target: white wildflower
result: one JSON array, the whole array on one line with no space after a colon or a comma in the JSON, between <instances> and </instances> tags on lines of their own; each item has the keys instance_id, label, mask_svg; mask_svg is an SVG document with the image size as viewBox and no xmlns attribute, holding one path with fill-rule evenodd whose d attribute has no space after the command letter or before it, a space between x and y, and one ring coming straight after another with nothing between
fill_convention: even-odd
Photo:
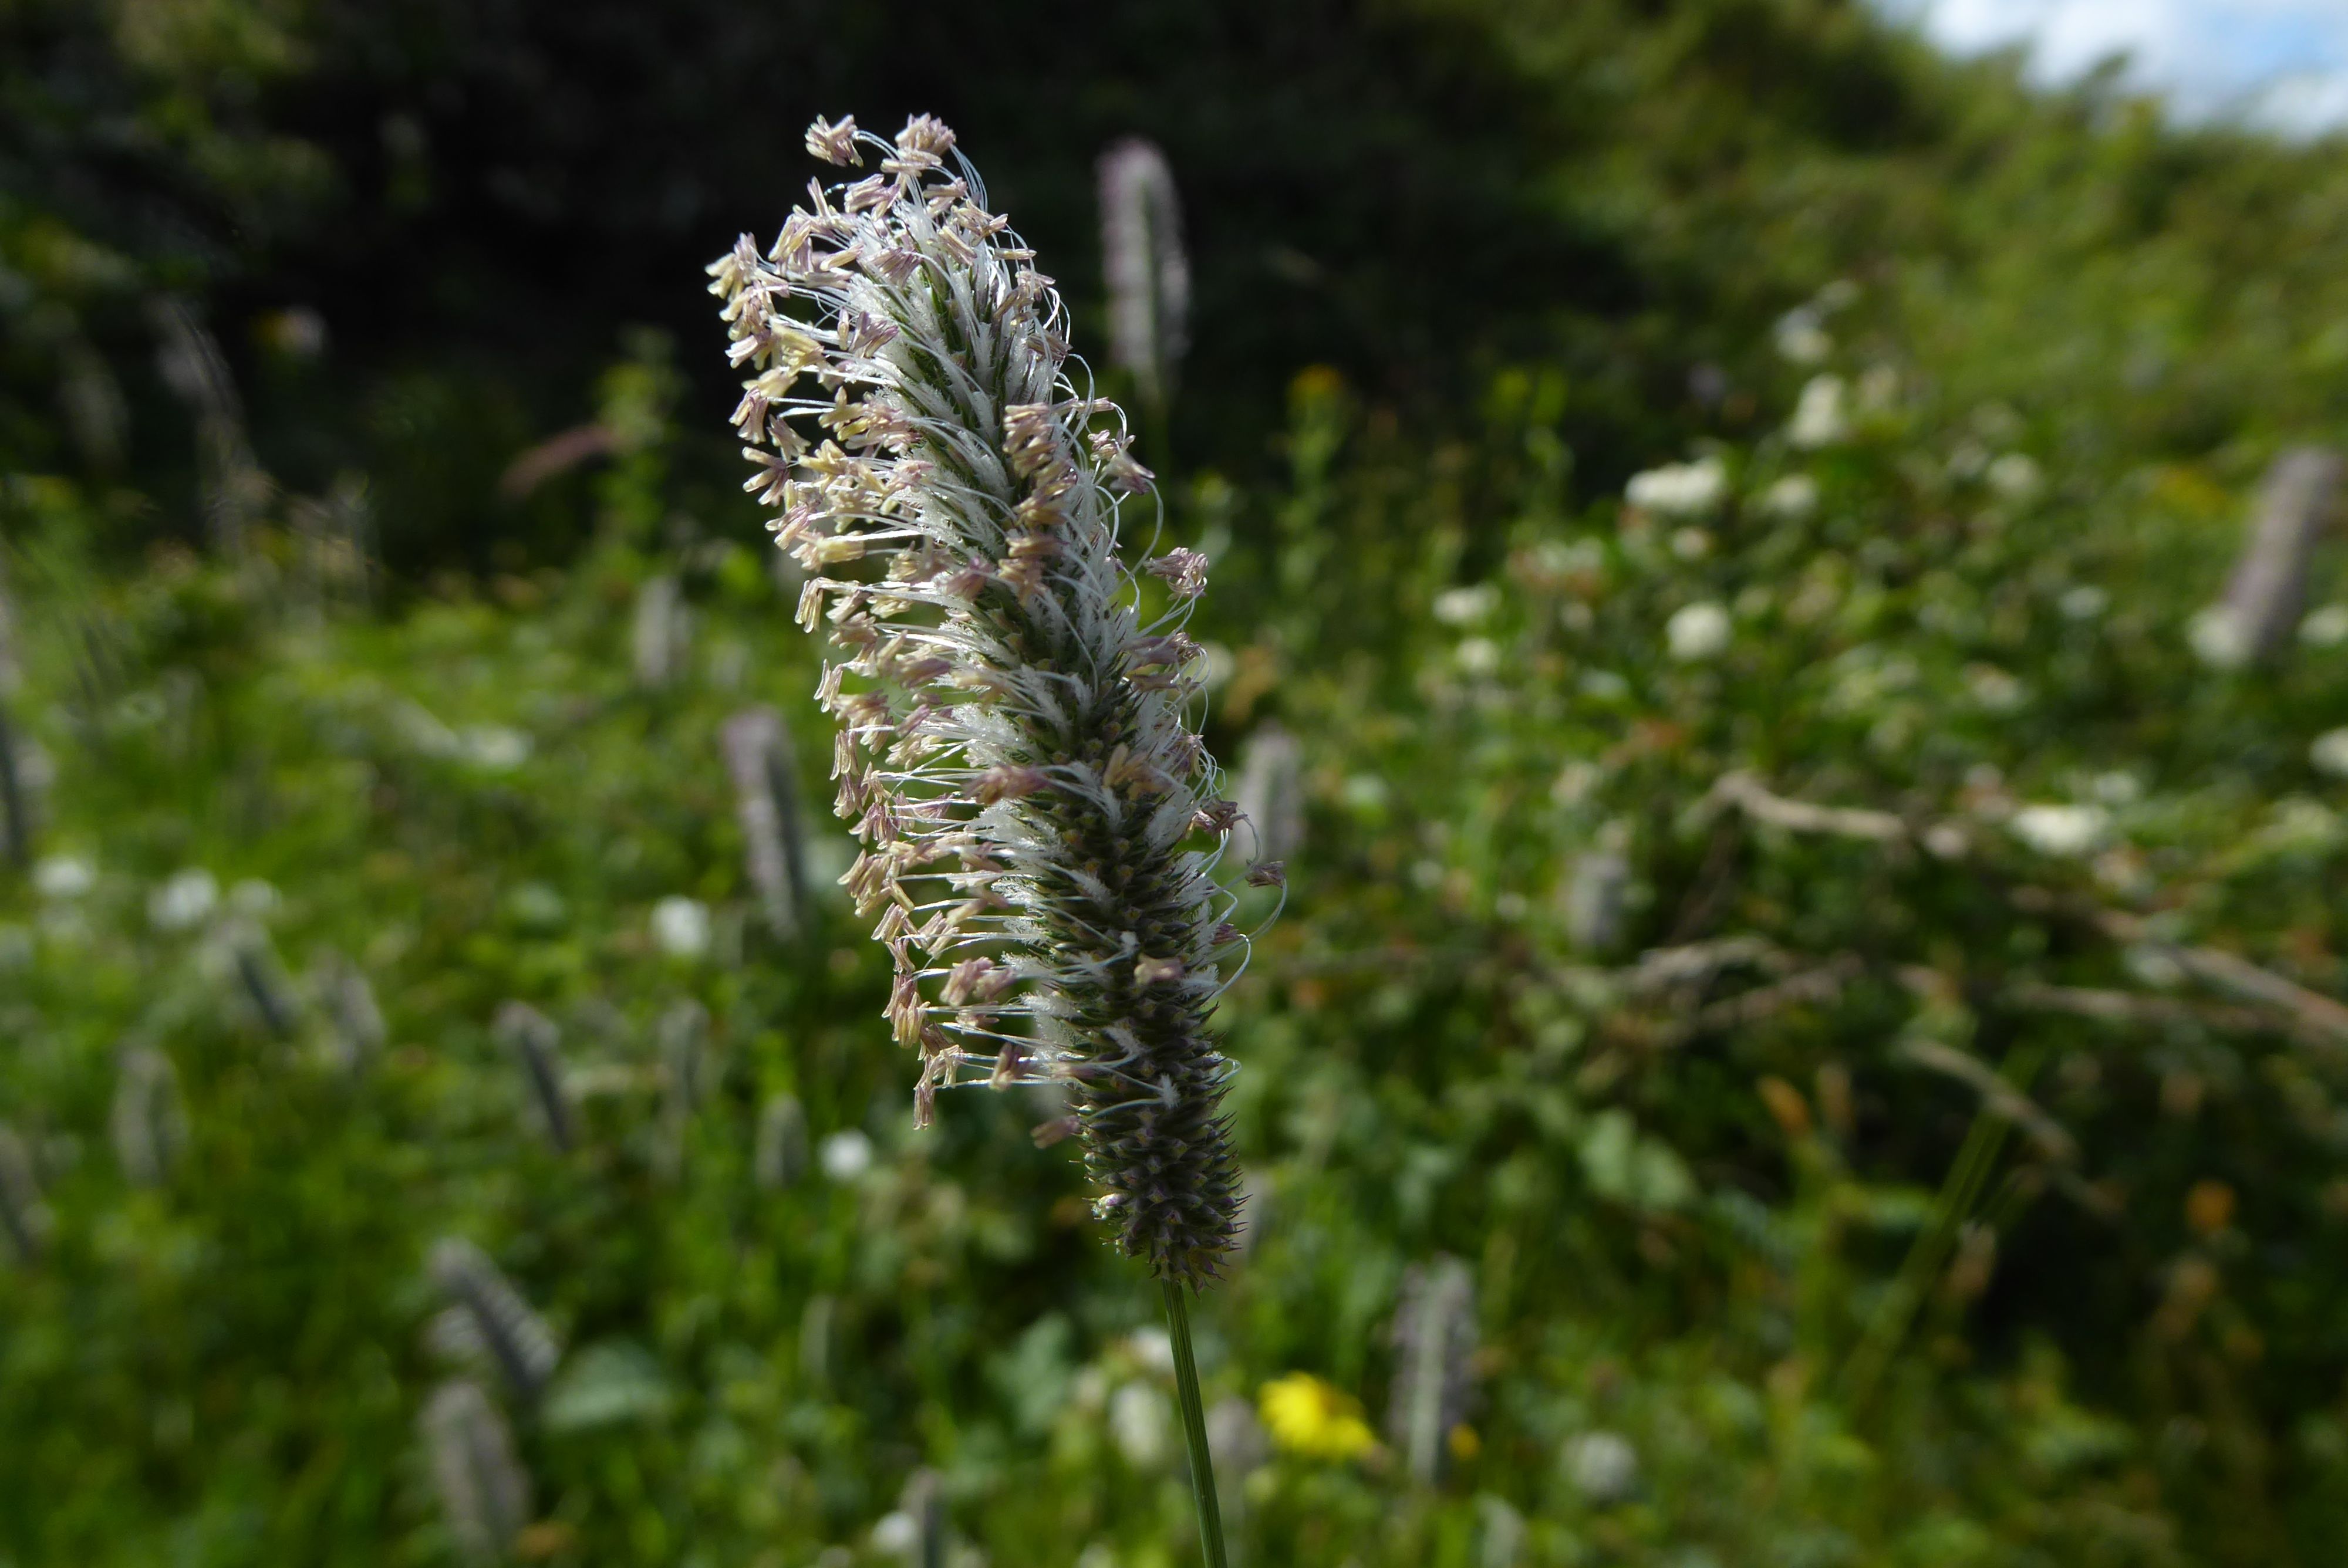
<instances>
[{"instance_id":1,"label":"white wildflower","mask_svg":"<svg viewBox=\"0 0 2348 1568\"><path fill-rule=\"evenodd\" d=\"M870 1544L874 1552L882 1555L911 1559L916 1553L921 1542L921 1528L911 1514L901 1510L895 1510L884 1515L875 1522L870 1533Z\"/></svg>"},{"instance_id":2,"label":"white wildflower","mask_svg":"<svg viewBox=\"0 0 2348 1568\"><path fill-rule=\"evenodd\" d=\"M653 908L650 924L654 942L663 953L678 958L694 959L706 955L712 941L712 917L708 907L701 901L681 896L669 896L659 900Z\"/></svg>"},{"instance_id":3,"label":"white wildflower","mask_svg":"<svg viewBox=\"0 0 2348 1568\"><path fill-rule=\"evenodd\" d=\"M467 761L487 772L504 773L519 767L529 759L532 747L529 735L510 727L493 724L469 726L458 734L457 752Z\"/></svg>"},{"instance_id":4,"label":"white wildflower","mask_svg":"<svg viewBox=\"0 0 2348 1568\"><path fill-rule=\"evenodd\" d=\"M819 1147L819 1163L827 1178L838 1184L852 1183L867 1173L873 1163L874 1150L870 1138L859 1130L844 1129L827 1137Z\"/></svg>"},{"instance_id":5,"label":"white wildflower","mask_svg":"<svg viewBox=\"0 0 2348 1568\"><path fill-rule=\"evenodd\" d=\"M1165 1329L1152 1325L1137 1330L1126 1337L1125 1348L1138 1364L1155 1375L1172 1376L1177 1368L1170 1336Z\"/></svg>"},{"instance_id":6,"label":"white wildflower","mask_svg":"<svg viewBox=\"0 0 2348 1568\"><path fill-rule=\"evenodd\" d=\"M1962 677L1971 699L1985 711L1997 713L2013 712L2027 704L2028 690L2022 681L2003 669L1984 663L1973 663L1963 667Z\"/></svg>"},{"instance_id":7,"label":"white wildflower","mask_svg":"<svg viewBox=\"0 0 2348 1568\"><path fill-rule=\"evenodd\" d=\"M178 932L192 928L209 917L219 904L220 891L216 878L207 870L192 866L177 873L151 891L147 907L150 922L159 931Z\"/></svg>"},{"instance_id":8,"label":"white wildflower","mask_svg":"<svg viewBox=\"0 0 2348 1568\"><path fill-rule=\"evenodd\" d=\"M1708 456L1687 463L1666 465L1633 475L1625 487L1625 499L1633 508L1666 517L1694 517L1709 513L1722 502L1727 492L1727 476L1719 457Z\"/></svg>"},{"instance_id":9,"label":"white wildflower","mask_svg":"<svg viewBox=\"0 0 2348 1568\"><path fill-rule=\"evenodd\" d=\"M1760 509L1770 516L1787 518L1806 518L1815 512L1820 499L1820 487L1816 478L1807 474L1797 473L1784 476L1773 482L1762 495Z\"/></svg>"},{"instance_id":10,"label":"white wildflower","mask_svg":"<svg viewBox=\"0 0 2348 1568\"><path fill-rule=\"evenodd\" d=\"M1846 406L1846 384L1839 376L1824 374L1811 378L1803 387L1793 416L1787 428L1787 437L1793 446L1807 450L1831 446L1847 438L1850 430Z\"/></svg>"},{"instance_id":11,"label":"white wildflower","mask_svg":"<svg viewBox=\"0 0 2348 1568\"><path fill-rule=\"evenodd\" d=\"M1868 415L1888 414L1896 406L1901 388L1900 374L1896 367L1889 364L1878 363L1868 367L1860 375L1857 389L1857 398L1859 408Z\"/></svg>"},{"instance_id":12,"label":"white wildflower","mask_svg":"<svg viewBox=\"0 0 2348 1568\"><path fill-rule=\"evenodd\" d=\"M2144 796L2144 786L2140 777L2126 769L2114 769L2096 775L2089 783L2090 791L2098 801L2111 806L2125 806L2135 804Z\"/></svg>"},{"instance_id":13,"label":"white wildflower","mask_svg":"<svg viewBox=\"0 0 2348 1568\"><path fill-rule=\"evenodd\" d=\"M2109 815L2102 807L2091 804L2033 804L2015 811L2007 825L2014 835L2032 849L2049 856L2074 856L2084 855L2101 845L2110 828Z\"/></svg>"},{"instance_id":14,"label":"white wildflower","mask_svg":"<svg viewBox=\"0 0 2348 1568\"><path fill-rule=\"evenodd\" d=\"M1455 658L1462 672L1473 677L1487 678L1497 673L1502 662L1502 654L1499 645L1490 638L1471 637L1462 640L1455 651Z\"/></svg>"},{"instance_id":15,"label":"white wildflower","mask_svg":"<svg viewBox=\"0 0 2348 1568\"><path fill-rule=\"evenodd\" d=\"M2323 733L2310 745L2309 754L2311 763L2317 770L2338 777L2348 778L2348 726Z\"/></svg>"},{"instance_id":16,"label":"white wildflower","mask_svg":"<svg viewBox=\"0 0 2348 1568\"><path fill-rule=\"evenodd\" d=\"M2298 634L2302 641L2310 647L2331 648L2348 642L2348 603L2333 603L2322 607L2309 613L2301 623Z\"/></svg>"},{"instance_id":17,"label":"white wildflower","mask_svg":"<svg viewBox=\"0 0 2348 1568\"><path fill-rule=\"evenodd\" d=\"M2252 660L2255 651L2249 630L2232 609L2222 604L2209 607L2196 615L2188 628L2188 641L2197 655L2212 669L2230 671L2242 669Z\"/></svg>"},{"instance_id":18,"label":"white wildflower","mask_svg":"<svg viewBox=\"0 0 2348 1568\"><path fill-rule=\"evenodd\" d=\"M2108 607L2110 597L2106 589L2096 585L2079 585L2065 590L2057 600L2057 608L2065 619L2075 621L2091 620L2102 615Z\"/></svg>"},{"instance_id":19,"label":"white wildflower","mask_svg":"<svg viewBox=\"0 0 2348 1568\"><path fill-rule=\"evenodd\" d=\"M1832 352L1833 341L1823 326L1820 311L1814 305L1804 305L1788 312L1777 321L1773 333L1776 349L1784 359L1796 365L1809 366L1822 363Z\"/></svg>"},{"instance_id":20,"label":"white wildflower","mask_svg":"<svg viewBox=\"0 0 2348 1568\"><path fill-rule=\"evenodd\" d=\"M1561 1455L1562 1466L1570 1481L1586 1501L1600 1507L1621 1501L1632 1495L1638 1486L1640 1467L1638 1453L1628 1439L1613 1431L1596 1430L1577 1434L1566 1443Z\"/></svg>"},{"instance_id":21,"label":"white wildflower","mask_svg":"<svg viewBox=\"0 0 2348 1568\"><path fill-rule=\"evenodd\" d=\"M1498 592L1492 584L1478 584L1449 589L1437 594L1431 606L1434 618L1442 624L1458 627L1475 626L1489 616L1498 605Z\"/></svg>"},{"instance_id":22,"label":"white wildflower","mask_svg":"<svg viewBox=\"0 0 2348 1568\"><path fill-rule=\"evenodd\" d=\"M2017 504L2028 501L2037 495L2043 485L2042 470L2033 458L2022 453L2006 453L1995 458L1987 467L1985 477L1990 488L2002 498Z\"/></svg>"},{"instance_id":23,"label":"white wildflower","mask_svg":"<svg viewBox=\"0 0 2348 1568\"><path fill-rule=\"evenodd\" d=\"M258 878L246 878L239 881L229 889L226 902L233 912L249 919L263 919L275 912L283 902L282 896L271 883Z\"/></svg>"},{"instance_id":24,"label":"white wildflower","mask_svg":"<svg viewBox=\"0 0 2348 1568\"><path fill-rule=\"evenodd\" d=\"M1733 636L1731 617L1725 607L1714 601L1701 601L1685 606L1673 613L1665 625L1665 638L1671 658L1684 662L1709 661L1726 651Z\"/></svg>"},{"instance_id":25,"label":"white wildflower","mask_svg":"<svg viewBox=\"0 0 2348 1568\"><path fill-rule=\"evenodd\" d=\"M88 860L68 855L46 856L35 868L33 880L36 889L43 897L60 900L77 898L89 891L96 882L96 870Z\"/></svg>"},{"instance_id":26,"label":"white wildflower","mask_svg":"<svg viewBox=\"0 0 2348 1568\"><path fill-rule=\"evenodd\" d=\"M1109 1430L1120 1453L1136 1470L1153 1471L1164 1463L1169 1453L1170 1412L1165 1394L1150 1384L1133 1380L1120 1386L1110 1399L1108 1412Z\"/></svg>"}]
</instances>

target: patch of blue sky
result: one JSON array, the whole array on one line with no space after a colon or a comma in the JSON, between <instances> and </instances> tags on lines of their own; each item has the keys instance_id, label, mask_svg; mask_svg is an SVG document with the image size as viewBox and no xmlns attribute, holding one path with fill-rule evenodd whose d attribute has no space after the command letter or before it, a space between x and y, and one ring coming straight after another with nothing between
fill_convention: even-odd
<instances>
[{"instance_id":1,"label":"patch of blue sky","mask_svg":"<svg viewBox=\"0 0 2348 1568\"><path fill-rule=\"evenodd\" d=\"M2234 119L2299 138L2348 131L2348 0L1877 0L1886 11L1920 24L1926 35L1961 55L2018 46L2028 48L2033 78L2051 84L2070 81L2115 56L2127 56L2125 78L2132 87L2161 96L2187 120Z\"/></svg>"}]
</instances>

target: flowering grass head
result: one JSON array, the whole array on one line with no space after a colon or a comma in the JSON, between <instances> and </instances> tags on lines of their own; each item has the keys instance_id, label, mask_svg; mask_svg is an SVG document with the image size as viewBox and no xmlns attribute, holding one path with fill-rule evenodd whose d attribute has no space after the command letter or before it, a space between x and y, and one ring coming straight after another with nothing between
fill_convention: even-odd
<instances>
[{"instance_id":1,"label":"flowering grass head","mask_svg":"<svg viewBox=\"0 0 2348 1568\"><path fill-rule=\"evenodd\" d=\"M1239 1194L1220 1099L1231 1069L1208 1030L1227 966L1243 948L1213 872L1236 816L1194 724L1202 661L1183 626L1205 583L1204 558L1175 548L1133 572L1120 554L1120 512L1156 502L1117 407L1078 386L1062 302L941 122L920 116L891 140L818 119L806 138L812 154L864 174L810 192L764 252L747 236L709 268L747 382L734 420L758 470L747 487L779 511L771 529L809 574L798 610L803 626L828 623L838 659L824 669L818 698L839 721L836 805L864 847L844 881L895 962L888 1016L901 1042L921 1051L916 1121L930 1121L938 1091L970 1083L1064 1085L1075 1113L1057 1129L1080 1139L1100 1218L1162 1278L1194 1285L1213 1275L1232 1241Z\"/></svg>"}]
</instances>

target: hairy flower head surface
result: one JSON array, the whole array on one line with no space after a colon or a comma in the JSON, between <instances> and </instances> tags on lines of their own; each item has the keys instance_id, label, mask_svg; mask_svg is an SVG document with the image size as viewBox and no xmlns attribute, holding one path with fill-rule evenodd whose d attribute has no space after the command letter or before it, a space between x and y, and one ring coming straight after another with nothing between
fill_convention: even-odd
<instances>
[{"instance_id":1,"label":"hairy flower head surface","mask_svg":"<svg viewBox=\"0 0 2348 1568\"><path fill-rule=\"evenodd\" d=\"M918 116L891 139L818 120L807 146L832 164L870 172L809 193L764 251L747 236L708 269L747 380L734 420L757 470L747 487L778 511L770 528L808 575L798 612L804 627L828 626L833 650L817 694L836 720L836 807L863 847L843 881L895 965L887 1014L899 1041L921 1053L916 1122L930 1121L938 1091L961 1085L1057 1083L1068 1093L1098 1215L1159 1276L1197 1286L1231 1249L1239 1197L1220 1098L1231 1069L1210 1032L1210 1015L1243 942L1224 920L1232 901L1213 876L1233 815L1195 727L1203 660L1182 628L1206 580L1204 559L1178 549L1133 569L1120 553L1120 512L1156 501L1117 407L1078 386L1062 302L939 121Z\"/></svg>"}]
</instances>

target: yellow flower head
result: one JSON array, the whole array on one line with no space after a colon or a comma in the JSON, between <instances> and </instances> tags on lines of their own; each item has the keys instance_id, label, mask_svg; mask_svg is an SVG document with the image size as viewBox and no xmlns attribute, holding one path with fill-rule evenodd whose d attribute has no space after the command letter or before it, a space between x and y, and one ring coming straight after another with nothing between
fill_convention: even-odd
<instances>
[{"instance_id":1,"label":"yellow flower head","mask_svg":"<svg viewBox=\"0 0 2348 1568\"><path fill-rule=\"evenodd\" d=\"M1363 1419L1358 1402L1330 1384L1308 1373L1295 1372L1265 1384L1260 1393L1260 1415L1273 1441L1282 1450L1315 1459L1345 1460L1365 1455L1377 1446L1375 1435Z\"/></svg>"}]
</instances>

